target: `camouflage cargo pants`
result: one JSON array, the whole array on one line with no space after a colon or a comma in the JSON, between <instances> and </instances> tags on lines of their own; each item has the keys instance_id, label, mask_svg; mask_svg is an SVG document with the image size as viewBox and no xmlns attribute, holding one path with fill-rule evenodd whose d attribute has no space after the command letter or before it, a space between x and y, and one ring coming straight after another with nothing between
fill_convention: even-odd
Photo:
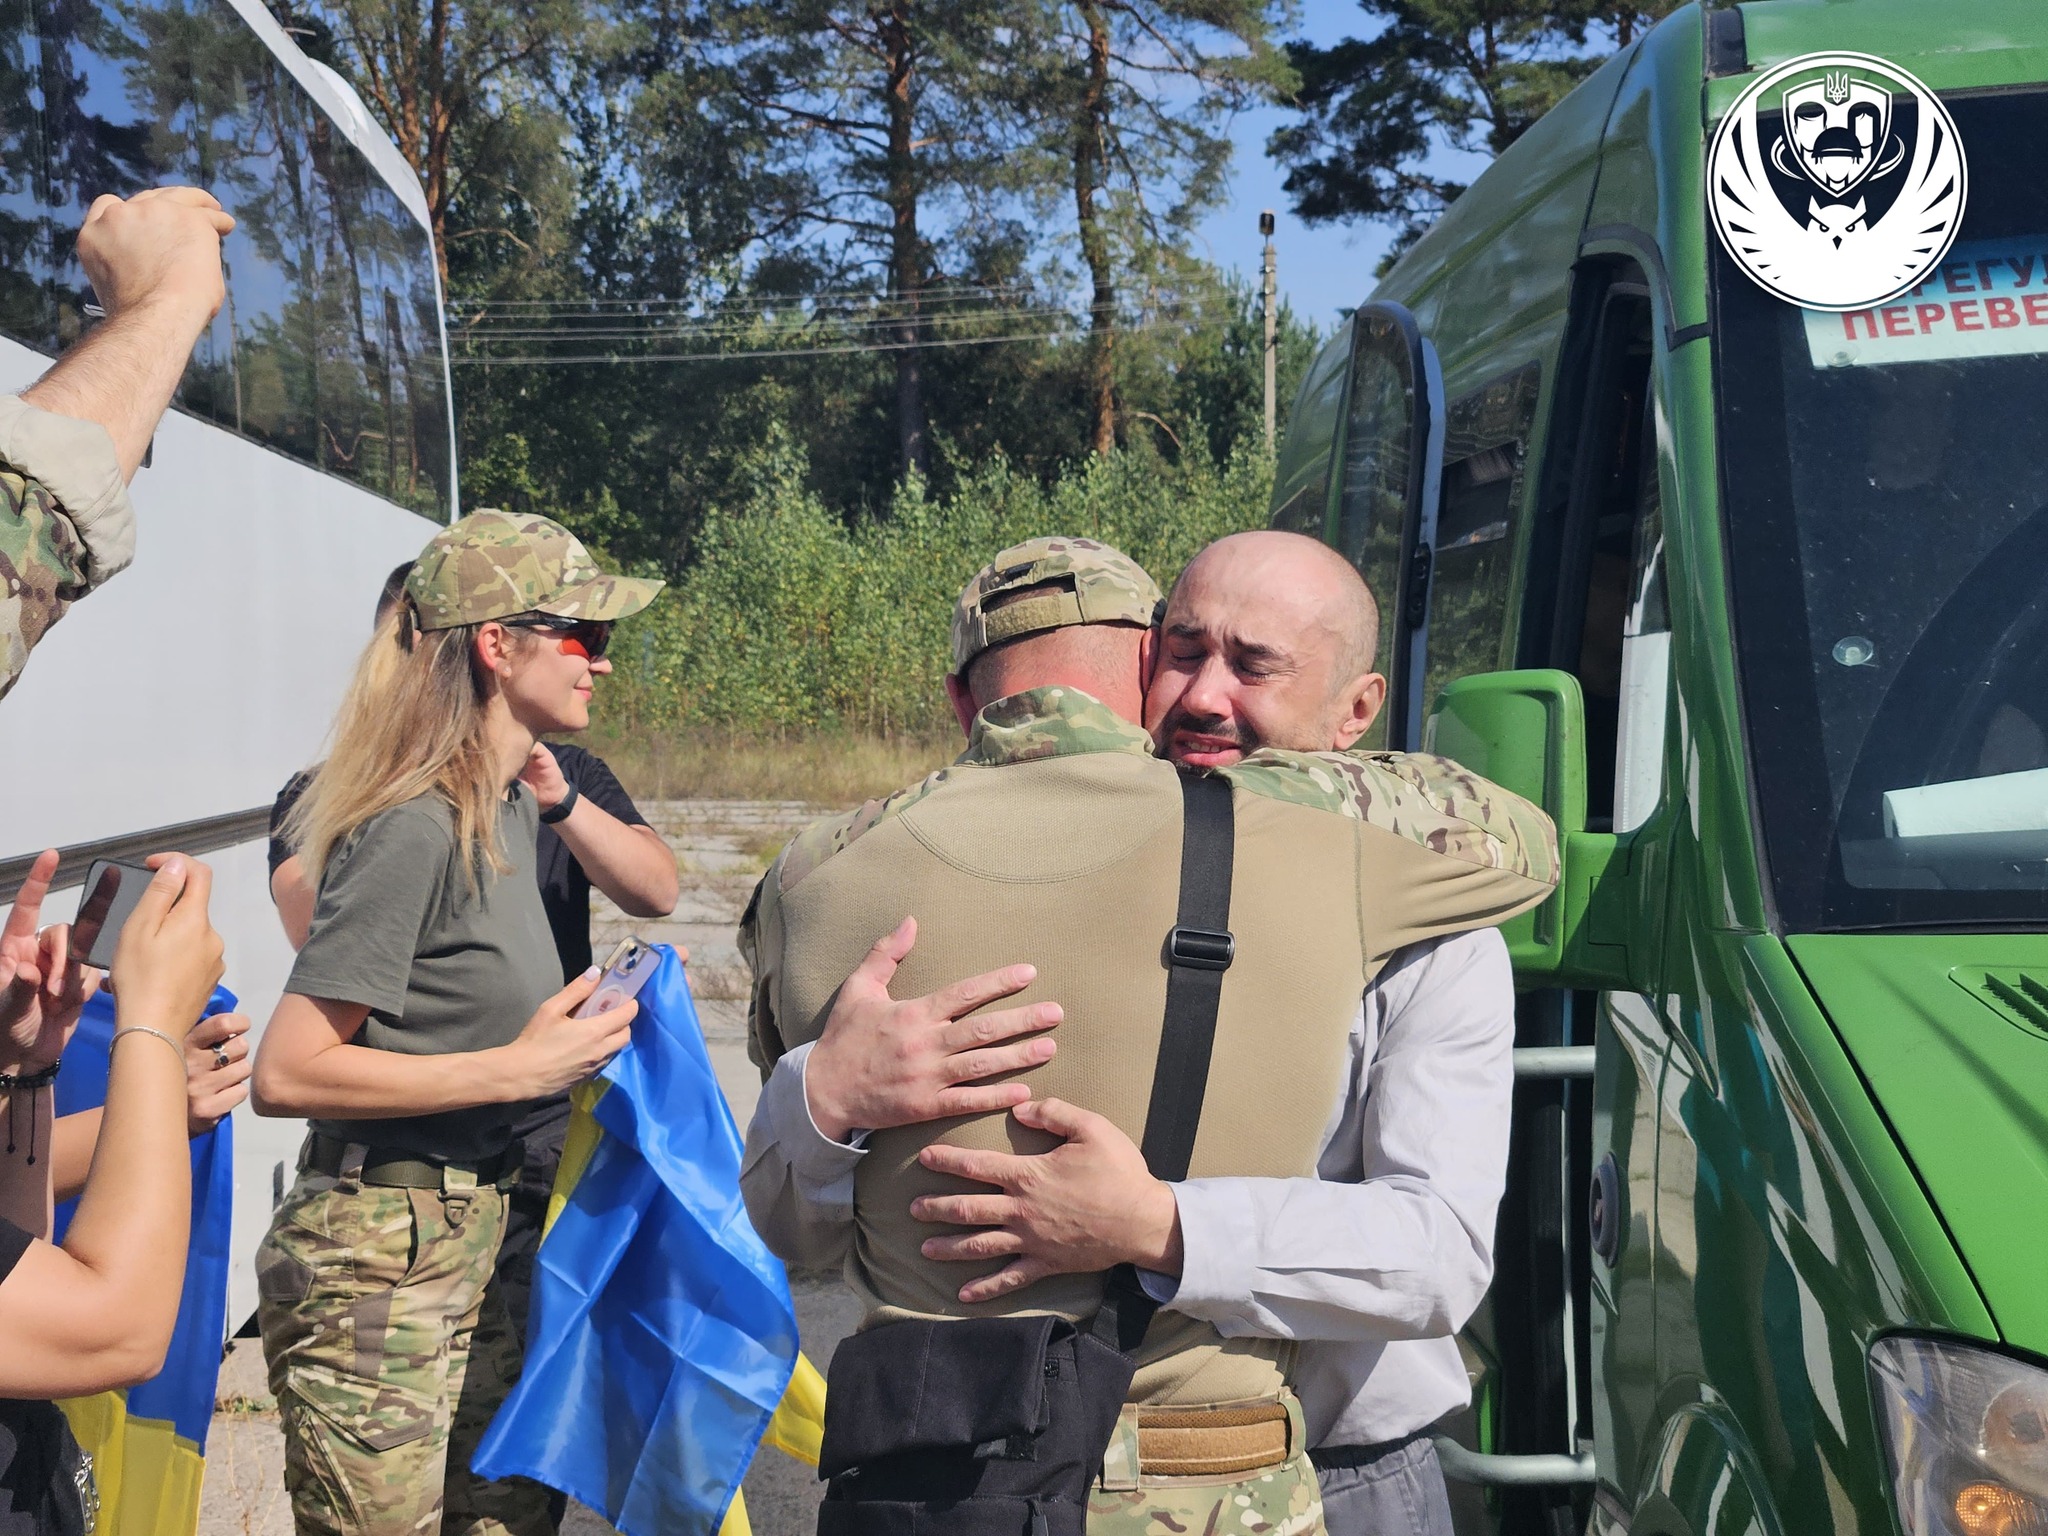
<instances>
[{"instance_id":1,"label":"camouflage cargo pants","mask_svg":"<svg viewBox=\"0 0 2048 1536\"><path fill-rule=\"evenodd\" d=\"M468 1472L470 1457L520 1369L521 1350L491 1276L504 1227L505 1195L494 1189L420 1190L365 1186L353 1180L302 1171L259 1249L257 1261L263 1346L286 1437L286 1483L299 1536L550 1536L547 1489L523 1480L483 1482Z\"/></svg>"},{"instance_id":2,"label":"camouflage cargo pants","mask_svg":"<svg viewBox=\"0 0 2048 1536\"><path fill-rule=\"evenodd\" d=\"M1139 1470L1135 1417L1127 1409L1105 1455L1103 1476L1091 1491L1087 1515L1087 1536L1327 1536L1316 1470L1309 1459L1300 1407L1291 1394L1287 1396L1290 1458L1280 1464L1250 1473L1213 1477L1148 1475Z\"/></svg>"}]
</instances>

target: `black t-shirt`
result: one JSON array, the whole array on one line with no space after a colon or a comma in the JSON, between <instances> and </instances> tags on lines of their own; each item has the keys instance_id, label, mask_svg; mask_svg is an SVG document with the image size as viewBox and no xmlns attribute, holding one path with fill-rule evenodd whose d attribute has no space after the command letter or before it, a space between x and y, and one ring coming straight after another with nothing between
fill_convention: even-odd
<instances>
[{"instance_id":1,"label":"black t-shirt","mask_svg":"<svg viewBox=\"0 0 2048 1536\"><path fill-rule=\"evenodd\" d=\"M79 1529L79 1502L71 1470L79 1465L80 1453L64 1415L50 1401L0 1399L0 1536L54 1536ZM0 1283L4 1283L33 1240L28 1232L0 1219Z\"/></svg>"},{"instance_id":2,"label":"black t-shirt","mask_svg":"<svg viewBox=\"0 0 2048 1536\"><path fill-rule=\"evenodd\" d=\"M272 878L286 860L292 856L293 850L280 836L285 820L311 783L314 770L304 770L293 774L275 798L269 820L268 865Z\"/></svg>"},{"instance_id":3,"label":"black t-shirt","mask_svg":"<svg viewBox=\"0 0 2048 1536\"><path fill-rule=\"evenodd\" d=\"M581 974L594 962L589 932L590 879L552 827L542 824L538 834L536 873L543 904L561 963L565 982ZM549 743L563 776L583 796L628 825L648 825L645 819L602 758L577 745ZM278 837L284 821L312 780L311 770L295 773L276 797L270 816L269 867L272 876L293 851Z\"/></svg>"},{"instance_id":4,"label":"black t-shirt","mask_svg":"<svg viewBox=\"0 0 2048 1536\"><path fill-rule=\"evenodd\" d=\"M591 882L584 870L552 827L543 824L539 831L537 877L566 982L581 974L594 962L589 930ZM550 743L550 749L567 781L584 797L629 826L648 824L605 762L579 745Z\"/></svg>"}]
</instances>

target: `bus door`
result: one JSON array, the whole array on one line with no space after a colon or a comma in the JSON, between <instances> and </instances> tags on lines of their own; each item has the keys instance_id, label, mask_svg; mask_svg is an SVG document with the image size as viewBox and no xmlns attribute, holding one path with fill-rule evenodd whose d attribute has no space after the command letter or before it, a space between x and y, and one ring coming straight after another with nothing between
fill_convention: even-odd
<instances>
[{"instance_id":1,"label":"bus door","mask_svg":"<svg viewBox=\"0 0 2048 1536\"><path fill-rule=\"evenodd\" d=\"M1495 1318L1501 1356L1503 1441L1510 1452L1590 1451L1596 1440L1633 1468L1627 1425L1644 1423L1656 1376L1651 1287L1658 1111L1669 1041L1654 994L1547 990L1524 994L1517 1024L1521 1052L1560 1048L1571 1069L1532 1081L1519 1071L1511 1173L1500 1226L1501 1272L1526 1263L1528 1283L1506 1299L1496 1281ZM1588 832L1630 832L1644 825L1659 803L1669 679L1669 625L1664 592L1662 511L1652 379L1654 336L1650 289L1634 263L1600 258L1582 266L1576 278L1543 483L1536 502L1523 598L1519 666L1572 672L1585 695ZM1504 1493L1502 1531L1561 1532L1582 1526L1598 1493L1583 1478ZM1641 924L1646 935L1661 924L1663 893L1645 883L1636 900L1657 910ZM1661 861L1634 858L1627 875L1663 868Z\"/></svg>"},{"instance_id":2,"label":"bus door","mask_svg":"<svg viewBox=\"0 0 2048 1536\"><path fill-rule=\"evenodd\" d=\"M1394 750L1413 749L1421 739L1430 583L1445 422L1442 377L1435 350L1404 305L1373 301L1356 310L1345 399L1339 487L1329 541L1359 568L1379 605L1380 627L1375 669L1388 679L1387 702L1359 745Z\"/></svg>"}]
</instances>

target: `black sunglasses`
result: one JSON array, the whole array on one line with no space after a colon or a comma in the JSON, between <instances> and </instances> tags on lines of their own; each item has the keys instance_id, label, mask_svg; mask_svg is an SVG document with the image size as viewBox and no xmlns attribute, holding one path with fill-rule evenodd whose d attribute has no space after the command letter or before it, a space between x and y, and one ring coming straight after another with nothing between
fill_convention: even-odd
<instances>
[{"instance_id":1,"label":"black sunglasses","mask_svg":"<svg viewBox=\"0 0 2048 1536\"><path fill-rule=\"evenodd\" d=\"M587 620L547 614L532 614L501 621L506 627L549 631L559 636L564 654L579 654L592 661L601 659L607 650L613 627L613 621Z\"/></svg>"}]
</instances>

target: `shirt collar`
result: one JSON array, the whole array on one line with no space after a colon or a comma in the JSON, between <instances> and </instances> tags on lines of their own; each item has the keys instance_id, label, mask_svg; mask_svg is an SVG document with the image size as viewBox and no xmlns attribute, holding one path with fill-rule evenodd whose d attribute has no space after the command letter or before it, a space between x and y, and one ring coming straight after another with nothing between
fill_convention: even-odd
<instances>
[{"instance_id":1,"label":"shirt collar","mask_svg":"<svg viewBox=\"0 0 2048 1536\"><path fill-rule=\"evenodd\" d=\"M1122 718L1094 697L1072 687L1056 685L1031 689L993 701L978 713L960 762L990 766L1091 752L1124 752L1151 757L1155 751L1152 740L1142 727Z\"/></svg>"}]
</instances>

